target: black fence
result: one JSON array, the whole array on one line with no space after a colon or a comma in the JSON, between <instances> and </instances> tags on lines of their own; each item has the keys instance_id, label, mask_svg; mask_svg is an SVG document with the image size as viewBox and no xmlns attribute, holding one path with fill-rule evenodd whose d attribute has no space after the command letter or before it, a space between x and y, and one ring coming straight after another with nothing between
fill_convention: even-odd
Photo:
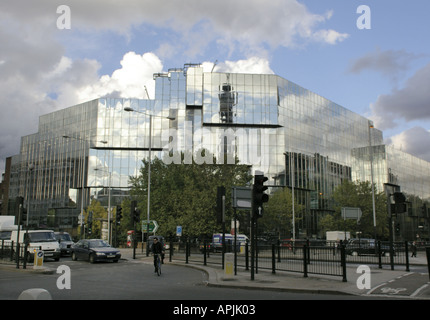
<instances>
[{"instance_id":1,"label":"black fence","mask_svg":"<svg viewBox=\"0 0 430 320\"><path fill-rule=\"evenodd\" d=\"M13 241L9 241L1 240L0 245L0 261L8 263L12 262L16 262L18 261L16 260L25 262L25 266L27 262L31 262L34 260L30 259L29 260L29 255L25 253L27 253L27 247L21 245L17 247L15 242ZM18 256L17 257L16 252L18 252Z\"/></svg>"},{"instance_id":2,"label":"black fence","mask_svg":"<svg viewBox=\"0 0 430 320\"><path fill-rule=\"evenodd\" d=\"M279 242L272 244L257 245L255 256L255 270L258 274L258 269L271 270L273 274L277 271L284 271L301 273L306 277L310 274L337 276L341 277L346 282L346 264L361 264L374 265L380 268L387 267L402 266L409 272L409 257L412 253L409 242L394 242L391 247L389 242L383 242L379 241L375 244L362 242L358 243L328 243L324 241L309 241L292 242ZM225 255L221 252L217 252L209 242L169 242L169 259L181 260L187 263L224 266ZM233 253L235 257L234 267L249 270L251 256L249 243L240 243L235 246L231 243L227 243L224 253Z\"/></svg>"}]
</instances>

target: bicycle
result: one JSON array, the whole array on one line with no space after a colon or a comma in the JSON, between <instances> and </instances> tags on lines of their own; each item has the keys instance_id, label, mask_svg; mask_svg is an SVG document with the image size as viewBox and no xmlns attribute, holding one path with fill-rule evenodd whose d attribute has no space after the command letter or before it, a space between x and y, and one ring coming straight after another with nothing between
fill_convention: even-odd
<instances>
[{"instance_id":1,"label":"bicycle","mask_svg":"<svg viewBox=\"0 0 430 320\"><path fill-rule=\"evenodd\" d=\"M154 254L156 257L156 272L159 277L161 274L161 263L160 254Z\"/></svg>"}]
</instances>

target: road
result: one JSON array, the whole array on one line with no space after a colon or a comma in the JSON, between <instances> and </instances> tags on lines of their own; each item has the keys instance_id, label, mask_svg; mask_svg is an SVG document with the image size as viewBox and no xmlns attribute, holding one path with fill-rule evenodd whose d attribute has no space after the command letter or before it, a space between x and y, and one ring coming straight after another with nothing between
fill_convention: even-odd
<instances>
[{"instance_id":1,"label":"road","mask_svg":"<svg viewBox=\"0 0 430 320\"><path fill-rule=\"evenodd\" d=\"M91 264L85 261L73 261L69 258L63 258L58 262L45 262L45 266L55 270L62 265L70 266L70 289L58 289L57 280L62 284L66 283L59 277L63 277L63 273L42 274L29 271L17 270L13 268L0 268L0 300L16 300L22 291L31 288L43 288L49 291L54 300L176 300L183 301L187 300L228 301L238 300L242 301L263 300L310 300L319 299L323 300L356 299L371 299L372 297L361 297L332 295L302 294L285 292L253 290L246 290L230 288L218 288L206 286L207 276L205 272L191 268L167 264L163 265L163 271L160 277L153 273L153 265L139 261L121 260L117 263L103 263Z\"/></svg>"}]
</instances>

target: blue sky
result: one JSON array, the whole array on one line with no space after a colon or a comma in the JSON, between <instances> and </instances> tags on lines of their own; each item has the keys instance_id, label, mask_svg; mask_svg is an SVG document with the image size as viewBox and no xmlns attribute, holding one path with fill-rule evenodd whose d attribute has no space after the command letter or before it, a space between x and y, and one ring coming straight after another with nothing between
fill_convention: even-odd
<instances>
[{"instance_id":1,"label":"blue sky","mask_svg":"<svg viewBox=\"0 0 430 320\"><path fill-rule=\"evenodd\" d=\"M429 22L430 2L422 0L409 1L387 0L273 0L269 2L260 0L184 0L180 1L146 0L103 1L7 0L0 4L0 110L0 172L4 172L4 159L19 152L20 137L37 131L38 116L104 95L138 98L145 98L143 87L153 90L152 74L172 68L181 68L186 62L201 63L210 68L216 60L218 71L275 73L374 121L377 128L383 131L386 142L398 148L430 161L430 65ZM370 29L358 29L357 22L365 12L356 13L361 4L369 7ZM59 29L65 21L70 21L70 29ZM66 5L71 13L57 10L60 5Z\"/></svg>"}]
</instances>

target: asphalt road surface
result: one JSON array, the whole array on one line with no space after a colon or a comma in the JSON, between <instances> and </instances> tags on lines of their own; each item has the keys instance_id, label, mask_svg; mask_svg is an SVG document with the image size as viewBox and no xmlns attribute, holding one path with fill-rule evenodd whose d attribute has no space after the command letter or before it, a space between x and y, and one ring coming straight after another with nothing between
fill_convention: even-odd
<instances>
[{"instance_id":1,"label":"asphalt road surface","mask_svg":"<svg viewBox=\"0 0 430 320\"><path fill-rule=\"evenodd\" d=\"M72 261L68 258L63 258L58 262L45 262L45 266L55 270L62 265L70 267L70 288L58 288L66 286L65 273L44 274L27 271L17 270L12 267L8 268L0 268L0 300L16 300L24 290L32 288L43 288L51 294L53 300L175 300L179 301L192 300L224 301L245 300L289 300L298 299L302 300L317 299L330 300L337 299L366 299L366 297L356 297L350 296L306 294L260 290L246 290L231 288L221 288L206 286L207 276L205 272L191 268L167 264L162 266L162 276L155 275L152 264L122 260L117 263L101 263L91 264L85 261Z\"/></svg>"}]
</instances>

